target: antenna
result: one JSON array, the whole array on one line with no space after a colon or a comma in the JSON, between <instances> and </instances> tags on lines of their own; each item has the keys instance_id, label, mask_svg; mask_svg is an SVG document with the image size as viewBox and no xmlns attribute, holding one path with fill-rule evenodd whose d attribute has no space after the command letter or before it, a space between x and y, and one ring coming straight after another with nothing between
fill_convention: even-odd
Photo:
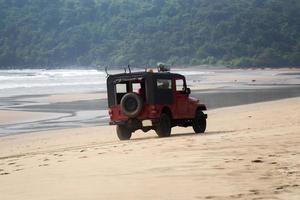
<instances>
[{"instance_id":1,"label":"antenna","mask_svg":"<svg viewBox=\"0 0 300 200\"><path fill-rule=\"evenodd\" d=\"M127 70L124 66L124 71L126 74Z\"/></svg>"},{"instance_id":2,"label":"antenna","mask_svg":"<svg viewBox=\"0 0 300 200\"><path fill-rule=\"evenodd\" d=\"M107 70L108 68L108 66L105 67L106 77L108 77L110 75Z\"/></svg>"},{"instance_id":3,"label":"antenna","mask_svg":"<svg viewBox=\"0 0 300 200\"><path fill-rule=\"evenodd\" d=\"M131 73L131 69L129 64L128 67L129 73Z\"/></svg>"}]
</instances>

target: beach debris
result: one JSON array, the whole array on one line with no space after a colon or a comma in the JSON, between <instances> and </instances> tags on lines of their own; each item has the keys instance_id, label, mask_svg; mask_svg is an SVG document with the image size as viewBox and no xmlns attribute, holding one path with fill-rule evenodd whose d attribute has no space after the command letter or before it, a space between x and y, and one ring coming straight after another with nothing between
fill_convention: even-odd
<instances>
[{"instance_id":1,"label":"beach debris","mask_svg":"<svg viewBox=\"0 0 300 200\"><path fill-rule=\"evenodd\" d=\"M8 163L8 165L13 165L17 163L14 162L10 162L12 163Z\"/></svg>"},{"instance_id":2,"label":"beach debris","mask_svg":"<svg viewBox=\"0 0 300 200\"><path fill-rule=\"evenodd\" d=\"M205 199L211 199L215 198L215 196L206 196Z\"/></svg>"},{"instance_id":3,"label":"beach debris","mask_svg":"<svg viewBox=\"0 0 300 200\"><path fill-rule=\"evenodd\" d=\"M43 164L39 165L39 167L42 167L50 165L48 164Z\"/></svg>"},{"instance_id":4,"label":"beach debris","mask_svg":"<svg viewBox=\"0 0 300 200\"><path fill-rule=\"evenodd\" d=\"M88 157L86 156L83 156L79 157L79 159L86 158Z\"/></svg>"},{"instance_id":5,"label":"beach debris","mask_svg":"<svg viewBox=\"0 0 300 200\"><path fill-rule=\"evenodd\" d=\"M259 194L259 190L253 189L248 191L255 195L258 195Z\"/></svg>"},{"instance_id":6,"label":"beach debris","mask_svg":"<svg viewBox=\"0 0 300 200\"><path fill-rule=\"evenodd\" d=\"M254 159L256 160L252 160L251 162L256 163L263 163L263 161L259 159Z\"/></svg>"},{"instance_id":7,"label":"beach debris","mask_svg":"<svg viewBox=\"0 0 300 200\"><path fill-rule=\"evenodd\" d=\"M276 190L282 190L290 186L288 185L283 185L278 187L277 186Z\"/></svg>"}]
</instances>

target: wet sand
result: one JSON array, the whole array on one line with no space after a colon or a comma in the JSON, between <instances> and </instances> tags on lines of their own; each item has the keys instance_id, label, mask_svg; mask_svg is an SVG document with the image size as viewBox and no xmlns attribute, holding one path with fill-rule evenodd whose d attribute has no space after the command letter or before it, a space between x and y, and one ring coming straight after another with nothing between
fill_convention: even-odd
<instances>
[{"instance_id":1,"label":"wet sand","mask_svg":"<svg viewBox=\"0 0 300 200\"><path fill-rule=\"evenodd\" d=\"M37 98L38 97L28 98L24 98L28 101L36 101L44 103L49 103L51 104L56 103L60 103L78 101L85 101L99 99L105 99L107 98L107 94L106 93L102 93L98 92L100 93L87 93L81 94L83 93L71 94L57 94L49 95Z\"/></svg>"},{"instance_id":2,"label":"wet sand","mask_svg":"<svg viewBox=\"0 0 300 200\"><path fill-rule=\"evenodd\" d=\"M6 110L2 110L0 113L0 124L2 125L6 125L18 123L24 123L32 121L38 121L56 118L63 116L63 114L60 114L48 112L34 112L18 111Z\"/></svg>"},{"instance_id":3,"label":"wet sand","mask_svg":"<svg viewBox=\"0 0 300 200\"><path fill-rule=\"evenodd\" d=\"M216 109L208 112L209 117L207 134L199 135L192 133L192 128L174 128L170 138L158 138L153 131L145 135L140 132L134 133L132 141L118 142L114 128L109 126L69 129L10 136L0 138L0 188L1 200L20 199L28 200L41 199L185 199L295 199L300 198L300 104L300 97L283 100L232 107Z\"/></svg>"},{"instance_id":4,"label":"wet sand","mask_svg":"<svg viewBox=\"0 0 300 200\"><path fill-rule=\"evenodd\" d=\"M1 98L0 113L0 136L15 134L28 133L36 131L51 130L55 130L75 127L97 125L102 125L107 122L107 107L106 94L102 93L80 93L76 94L43 95L32 95ZM22 117L22 119L18 119Z\"/></svg>"}]
</instances>

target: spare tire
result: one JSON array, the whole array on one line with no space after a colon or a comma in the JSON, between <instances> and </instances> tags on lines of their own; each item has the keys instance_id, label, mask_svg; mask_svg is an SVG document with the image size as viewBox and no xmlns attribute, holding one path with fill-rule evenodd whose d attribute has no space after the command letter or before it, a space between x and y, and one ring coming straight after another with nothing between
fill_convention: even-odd
<instances>
[{"instance_id":1,"label":"spare tire","mask_svg":"<svg viewBox=\"0 0 300 200\"><path fill-rule=\"evenodd\" d=\"M143 102L141 97L138 95L134 93L128 93L123 96L120 103L122 113L131 118L133 118L139 115L141 111L143 106Z\"/></svg>"}]
</instances>

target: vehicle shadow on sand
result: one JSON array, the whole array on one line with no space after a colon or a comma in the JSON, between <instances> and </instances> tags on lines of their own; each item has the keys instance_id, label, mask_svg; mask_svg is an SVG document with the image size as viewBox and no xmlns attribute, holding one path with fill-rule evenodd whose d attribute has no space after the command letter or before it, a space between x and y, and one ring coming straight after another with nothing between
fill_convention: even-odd
<instances>
[{"instance_id":1,"label":"vehicle shadow on sand","mask_svg":"<svg viewBox=\"0 0 300 200\"><path fill-rule=\"evenodd\" d=\"M189 133L179 133L171 135L171 137L176 137L191 136L206 136L218 134L223 134L237 132L233 130L229 130L231 131L211 131L203 133L197 134L193 132Z\"/></svg>"},{"instance_id":2,"label":"vehicle shadow on sand","mask_svg":"<svg viewBox=\"0 0 300 200\"><path fill-rule=\"evenodd\" d=\"M203 133L199 134L193 133L195 132L187 133L183 133L171 134L170 138L179 137L199 137L199 136L203 137L213 135L222 134L226 134L236 132L236 130L230 130L228 131L210 131ZM131 141L139 141L153 139L165 139L169 137L165 137L161 138L157 136L146 136L148 137L138 138L132 138Z\"/></svg>"}]
</instances>

